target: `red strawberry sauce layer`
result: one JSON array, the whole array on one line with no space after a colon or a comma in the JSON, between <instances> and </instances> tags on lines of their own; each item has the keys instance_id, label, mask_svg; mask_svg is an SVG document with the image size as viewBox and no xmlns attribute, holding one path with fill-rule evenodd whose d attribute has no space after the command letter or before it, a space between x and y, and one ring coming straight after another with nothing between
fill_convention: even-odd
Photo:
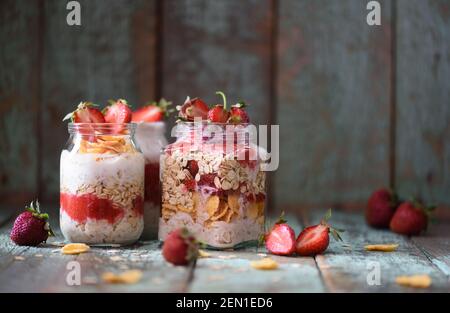
<instances>
[{"instance_id":1,"label":"red strawberry sauce layer","mask_svg":"<svg viewBox=\"0 0 450 313\"><path fill-rule=\"evenodd\" d=\"M93 194L72 195L74 194L60 193L60 205L62 210L73 220L79 223L84 223L87 219L102 220L107 220L110 224L114 224L117 220L123 216L124 210L120 207L112 202L111 200L99 198ZM138 195L133 201L133 210L139 215L143 215L143 199Z\"/></svg>"},{"instance_id":2,"label":"red strawberry sauce layer","mask_svg":"<svg viewBox=\"0 0 450 313\"><path fill-rule=\"evenodd\" d=\"M145 166L145 201L148 201L154 204L159 205L161 201L161 194L160 183L159 170L160 168L159 163L147 163Z\"/></svg>"}]
</instances>

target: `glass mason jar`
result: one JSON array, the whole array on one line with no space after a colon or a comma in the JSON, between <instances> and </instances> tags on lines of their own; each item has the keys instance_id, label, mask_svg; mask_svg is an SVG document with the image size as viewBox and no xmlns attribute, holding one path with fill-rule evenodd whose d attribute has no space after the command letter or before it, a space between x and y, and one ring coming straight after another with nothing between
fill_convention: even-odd
<instances>
[{"instance_id":1,"label":"glass mason jar","mask_svg":"<svg viewBox=\"0 0 450 313\"><path fill-rule=\"evenodd\" d=\"M159 228L159 239L164 240L168 233L180 227L187 227L198 239L210 248L231 248L256 243L264 230L264 211L266 195L265 186L265 173L261 169L262 162L260 156L264 149L259 148L247 135L251 125L242 125L236 126L224 124L214 124L181 122L171 134L176 136L176 141L165 148L162 153L161 160L162 207Z\"/></svg>"},{"instance_id":2,"label":"glass mason jar","mask_svg":"<svg viewBox=\"0 0 450 313\"><path fill-rule=\"evenodd\" d=\"M67 241L99 245L117 244L124 245L133 243L139 239L143 229L144 173L144 157L134 142L135 124L93 123L70 123L68 126L70 137L61 155L60 166L60 224L62 232Z\"/></svg>"},{"instance_id":3,"label":"glass mason jar","mask_svg":"<svg viewBox=\"0 0 450 313\"><path fill-rule=\"evenodd\" d=\"M137 124L135 139L143 154L145 159L145 189L144 212L144 230L140 239L148 240L157 238L158 230L158 224L161 207L160 168L160 155L162 148L167 145L167 140L165 136L165 122L162 121L158 122L142 122Z\"/></svg>"}]
</instances>

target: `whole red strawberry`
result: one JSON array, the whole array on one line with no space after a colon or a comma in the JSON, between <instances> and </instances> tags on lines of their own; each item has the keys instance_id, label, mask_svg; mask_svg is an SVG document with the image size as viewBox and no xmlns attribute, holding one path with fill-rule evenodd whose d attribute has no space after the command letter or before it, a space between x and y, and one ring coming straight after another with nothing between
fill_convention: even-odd
<instances>
[{"instance_id":1,"label":"whole red strawberry","mask_svg":"<svg viewBox=\"0 0 450 313\"><path fill-rule=\"evenodd\" d=\"M11 240L18 245L25 246L36 246L41 243L46 241L49 235L52 237L53 233L50 228L48 221L48 214L42 213L40 211L39 203L37 200L34 205L33 201L30 206L26 207L26 212L21 213L16 219L12 228L10 236Z\"/></svg>"},{"instance_id":2,"label":"whole red strawberry","mask_svg":"<svg viewBox=\"0 0 450 313\"><path fill-rule=\"evenodd\" d=\"M367 223L371 226L378 228L388 228L392 217L398 205L398 199L396 193L387 189L383 188L373 192L368 201L365 214Z\"/></svg>"},{"instance_id":3,"label":"whole red strawberry","mask_svg":"<svg viewBox=\"0 0 450 313\"><path fill-rule=\"evenodd\" d=\"M247 106L244 101L241 101L231 107L228 122L229 123L235 124L239 124L243 123L245 124L250 122L249 116L248 115L244 108Z\"/></svg>"},{"instance_id":4,"label":"whole red strawberry","mask_svg":"<svg viewBox=\"0 0 450 313\"><path fill-rule=\"evenodd\" d=\"M171 263L175 265L186 265L192 261L196 260L198 256L199 245L194 237L189 232L186 228L181 228L170 232L164 242L162 249L162 253L166 261Z\"/></svg>"},{"instance_id":5,"label":"whole red strawberry","mask_svg":"<svg viewBox=\"0 0 450 313\"><path fill-rule=\"evenodd\" d=\"M198 98L190 99L190 97L187 97L184 104L182 106L178 106L176 110L179 110L179 119L185 121L194 121L195 118L199 118L203 120L204 120L208 117L207 116L209 109L205 102Z\"/></svg>"},{"instance_id":6,"label":"whole red strawberry","mask_svg":"<svg viewBox=\"0 0 450 313\"><path fill-rule=\"evenodd\" d=\"M283 218L283 213L279 220L265 236L265 245L267 250L271 253L277 255L290 255L294 253L296 248L295 243L296 243L294 230L289 226Z\"/></svg>"},{"instance_id":7,"label":"whole red strawberry","mask_svg":"<svg viewBox=\"0 0 450 313\"><path fill-rule=\"evenodd\" d=\"M408 235L418 235L427 228L428 222L428 216L434 208L433 206L427 207L423 205L420 201L405 201L399 206L391 220L390 225L390 229L394 232L401 234Z\"/></svg>"},{"instance_id":8,"label":"whole red strawberry","mask_svg":"<svg viewBox=\"0 0 450 313\"><path fill-rule=\"evenodd\" d=\"M305 256L314 256L318 254L322 254L327 248L329 244L329 233L331 233L336 240L342 241L342 240L339 234L343 230L338 230L330 226L327 222L331 215L331 211L330 209L320 224L308 227L303 230L299 235L296 241L296 251L298 255Z\"/></svg>"},{"instance_id":9,"label":"whole red strawberry","mask_svg":"<svg viewBox=\"0 0 450 313\"><path fill-rule=\"evenodd\" d=\"M230 114L227 110L227 106L226 97L224 93L220 91L217 91L216 94L220 95L223 99L223 105L219 104L218 104L209 110L207 116L209 121L215 123L226 123L228 120Z\"/></svg>"}]
</instances>

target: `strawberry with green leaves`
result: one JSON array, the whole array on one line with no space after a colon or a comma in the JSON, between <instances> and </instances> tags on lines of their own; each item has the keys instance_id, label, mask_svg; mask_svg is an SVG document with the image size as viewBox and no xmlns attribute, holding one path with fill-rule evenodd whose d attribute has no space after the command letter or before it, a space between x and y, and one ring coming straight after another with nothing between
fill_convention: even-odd
<instances>
[{"instance_id":1,"label":"strawberry with green leaves","mask_svg":"<svg viewBox=\"0 0 450 313\"><path fill-rule=\"evenodd\" d=\"M132 113L132 122L156 122L161 121L170 114L173 110L168 109L172 103L163 98L158 102L155 101L150 103L145 106L138 109Z\"/></svg>"},{"instance_id":2,"label":"strawberry with green leaves","mask_svg":"<svg viewBox=\"0 0 450 313\"><path fill-rule=\"evenodd\" d=\"M330 232L337 241L343 241L339 233L343 231L331 227L328 222L331 216L331 208L327 213L323 219L320 224L308 227L303 230L299 235L296 241L296 251L298 255L303 256L314 256L318 254L322 254L327 248L329 244L329 234Z\"/></svg>"},{"instance_id":3,"label":"strawberry with green leaves","mask_svg":"<svg viewBox=\"0 0 450 313\"><path fill-rule=\"evenodd\" d=\"M197 259L199 252L199 244L196 240L194 236L185 228L180 228L169 233L167 237L164 242L162 249L162 253L166 261L175 265L187 265Z\"/></svg>"},{"instance_id":4,"label":"strawberry with green leaves","mask_svg":"<svg viewBox=\"0 0 450 313\"><path fill-rule=\"evenodd\" d=\"M244 108L248 105L243 101L239 101L239 102L231 107L229 117L227 121L228 123L235 124L246 124L250 122L249 116Z\"/></svg>"},{"instance_id":5,"label":"strawberry with green leaves","mask_svg":"<svg viewBox=\"0 0 450 313\"><path fill-rule=\"evenodd\" d=\"M218 104L211 108L208 112L208 113L207 117L210 122L217 123L227 123L230 114L227 110L227 104L226 97L224 93L220 91L217 91L216 94L221 96L223 100L223 104Z\"/></svg>"},{"instance_id":6,"label":"strawberry with green leaves","mask_svg":"<svg viewBox=\"0 0 450 313\"><path fill-rule=\"evenodd\" d=\"M390 228L393 232L409 236L414 235L418 235L427 229L429 217L431 213L435 208L435 206L428 206L424 205L421 201L415 200L410 201L406 201L400 204L400 205L395 212L390 222Z\"/></svg>"},{"instance_id":7,"label":"strawberry with green leaves","mask_svg":"<svg viewBox=\"0 0 450 313\"><path fill-rule=\"evenodd\" d=\"M48 239L48 237L54 235L48 222L49 216L45 213L41 213L39 203L37 200L35 203L31 202L31 204L26 207L26 211L20 214L16 219L10 234L10 239L18 245L25 246L36 246Z\"/></svg>"}]
</instances>

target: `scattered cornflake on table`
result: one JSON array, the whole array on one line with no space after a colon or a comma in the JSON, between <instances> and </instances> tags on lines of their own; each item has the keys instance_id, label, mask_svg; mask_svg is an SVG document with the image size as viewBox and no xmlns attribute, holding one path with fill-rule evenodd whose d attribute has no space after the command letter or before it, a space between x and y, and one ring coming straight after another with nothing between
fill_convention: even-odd
<instances>
[{"instance_id":1,"label":"scattered cornflake on table","mask_svg":"<svg viewBox=\"0 0 450 313\"><path fill-rule=\"evenodd\" d=\"M269 258L264 258L260 260L250 262L250 265L254 268L260 270L270 270L277 269L278 267L278 263L272 259L268 257Z\"/></svg>"},{"instance_id":2,"label":"scattered cornflake on table","mask_svg":"<svg viewBox=\"0 0 450 313\"><path fill-rule=\"evenodd\" d=\"M142 271L138 270L129 270L127 271L120 273L122 274L117 274L110 272L106 272L102 274L102 278L104 282L114 284L134 284L140 281L142 277Z\"/></svg>"},{"instance_id":3,"label":"scattered cornflake on table","mask_svg":"<svg viewBox=\"0 0 450 313\"><path fill-rule=\"evenodd\" d=\"M22 261L25 260L25 257L21 256L16 256L15 255L14 260L18 261Z\"/></svg>"},{"instance_id":4,"label":"scattered cornflake on table","mask_svg":"<svg viewBox=\"0 0 450 313\"><path fill-rule=\"evenodd\" d=\"M61 248L61 253L64 254L70 255L79 254L86 252L90 250L90 247L87 245L83 243L69 243L71 244L66 244L65 246Z\"/></svg>"},{"instance_id":5,"label":"scattered cornflake on table","mask_svg":"<svg viewBox=\"0 0 450 313\"><path fill-rule=\"evenodd\" d=\"M365 248L368 251L373 251L390 252L395 251L398 247L400 245L396 244L376 244L372 245L366 245Z\"/></svg>"},{"instance_id":6,"label":"scattered cornflake on table","mask_svg":"<svg viewBox=\"0 0 450 313\"><path fill-rule=\"evenodd\" d=\"M428 275L413 275L409 276L400 276L396 277L396 283L400 285L405 286L416 288L427 288L431 285L432 281L431 277Z\"/></svg>"},{"instance_id":7,"label":"scattered cornflake on table","mask_svg":"<svg viewBox=\"0 0 450 313\"><path fill-rule=\"evenodd\" d=\"M211 257L211 254L203 250L199 249L198 253L198 257L201 258L207 258Z\"/></svg>"}]
</instances>

